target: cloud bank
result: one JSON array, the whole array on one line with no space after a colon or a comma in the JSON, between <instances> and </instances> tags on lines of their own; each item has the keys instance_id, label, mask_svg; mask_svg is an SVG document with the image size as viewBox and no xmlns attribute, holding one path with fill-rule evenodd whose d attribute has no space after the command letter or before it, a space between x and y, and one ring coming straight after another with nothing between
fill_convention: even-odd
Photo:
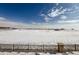
<instances>
[{"instance_id":1,"label":"cloud bank","mask_svg":"<svg viewBox=\"0 0 79 59\"><path fill-rule=\"evenodd\" d=\"M50 24L51 22L52 24L51 23L52 27L62 27L66 28L64 27L68 28L66 27L70 28L68 27L72 28L75 27L73 28L77 27L76 28L79 26L78 22L79 24L79 4L73 4L75 3L69 5L72 5L69 7L70 6L65 7L64 5L68 5L66 4L61 4L63 5L59 4L55 4L57 5L53 7L48 11L51 11L45 14L41 13L42 17L44 18L45 22L46 24L46 22ZM54 23L56 24L53 24Z\"/></svg>"}]
</instances>

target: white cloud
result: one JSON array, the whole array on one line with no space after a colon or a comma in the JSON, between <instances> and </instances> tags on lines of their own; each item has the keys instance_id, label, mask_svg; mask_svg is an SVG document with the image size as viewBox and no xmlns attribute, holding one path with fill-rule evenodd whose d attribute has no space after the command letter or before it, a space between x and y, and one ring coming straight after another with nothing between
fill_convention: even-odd
<instances>
[{"instance_id":1,"label":"white cloud","mask_svg":"<svg viewBox=\"0 0 79 59\"><path fill-rule=\"evenodd\" d=\"M44 17L44 20L46 23L50 21L52 19L50 18L46 15L44 14L42 14L40 15Z\"/></svg>"},{"instance_id":2,"label":"white cloud","mask_svg":"<svg viewBox=\"0 0 79 59\"><path fill-rule=\"evenodd\" d=\"M60 5L58 4L60 3L56 3L56 6Z\"/></svg>"},{"instance_id":3,"label":"white cloud","mask_svg":"<svg viewBox=\"0 0 79 59\"><path fill-rule=\"evenodd\" d=\"M29 25L24 23L18 22L16 22L11 20L4 17L0 17L0 26L3 27L13 27L20 28L24 28L28 26Z\"/></svg>"},{"instance_id":4,"label":"white cloud","mask_svg":"<svg viewBox=\"0 0 79 59\"><path fill-rule=\"evenodd\" d=\"M49 17L45 16L44 18L45 22L49 22L51 19Z\"/></svg>"},{"instance_id":5,"label":"white cloud","mask_svg":"<svg viewBox=\"0 0 79 59\"><path fill-rule=\"evenodd\" d=\"M49 13L47 14L48 16L53 18L61 15L64 14L77 13L79 12L79 6L75 5L76 6L73 6L69 8L63 8L63 6L59 6L59 8L56 7L58 6L53 7ZM60 4L55 4L58 5Z\"/></svg>"},{"instance_id":6,"label":"white cloud","mask_svg":"<svg viewBox=\"0 0 79 59\"><path fill-rule=\"evenodd\" d=\"M51 9L50 12L49 12L46 14L41 14L40 16L44 17L45 22L51 22L49 21L54 19L52 18L59 16L63 14L67 11L67 9L62 7L61 5L60 8L56 8L56 7ZM62 19L66 19L68 17L64 16L59 17Z\"/></svg>"},{"instance_id":7,"label":"white cloud","mask_svg":"<svg viewBox=\"0 0 79 59\"><path fill-rule=\"evenodd\" d=\"M79 6L72 6L68 8L64 8L63 6L57 6L60 4L55 4L57 5L52 8L50 8L52 9L48 11L51 11L46 13L47 14L41 14L42 17L43 15L45 22L48 22L48 24L51 23L52 20L54 20L55 18L56 22L55 25L50 24L53 26L44 25L48 27L49 27L53 28L51 27L56 27L56 26L61 27L65 28L63 27L70 28L78 28L79 26L79 15L78 17L79 10ZM68 17L68 15L69 15L69 16ZM73 17L72 18L72 16L73 16ZM56 19L56 17L57 17L57 18ZM50 20L51 20L51 21L50 21Z\"/></svg>"},{"instance_id":8,"label":"white cloud","mask_svg":"<svg viewBox=\"0 0 79 59\"><path fill-rule=\"evenodd\" d=\"M58 8L60 9L56 8L55 11L53 8L52 10L49 14L48 12L48 16L51 17L56 17L60 15L65 13L67 10L68 9L62 9L63 7Z\"/></svg>"},{"instance_id":9,"label":"white cloud","mask_svg":"<svg viewBox=\"0 0 79 59\"><path fill-rule=\"evenodd\" d=\"M40 16L47 16L45 14L41 14Z\"/></svg>"},{"instance_id":10,"label":"white cloud","mask_svg":"<svg viewBox=\"0 0 79 59\"><path fill-rule=\"evenodd\" d=\"M63 15L62 16L61 14L60 19L67 19L67 16Z\"/></svg>"},{"instance_id":11,"label":"white cloud","mask_svg":"<svg viewBox=\"0 0 79 59\"><path fill-rule=\"evenodd\" d=\"M33 25L37 24L37 23L33 21L32 23Z\"/></svg>"},{"instance_id":12,"label":"white cloud","mask_svg":"<svg viewBox=\"0 0 79 59\"><path fill-rule=\"evenodd\" d=\"M63 21L58 21L58 23L66 23L64 24L68 23L72 24L71 23L73 24L74 23L79 23L79 20L61 20Z\"/></svg>"},{"instance_id":13,"label":"white cloud","mask_svg":"<svg viewBox=\"0 0 79 59\"><path fill-rule=\"evenodd\" d=\"M74 6L75 9L79 9L79 6L75 5Z\"/></svg>"},{"instance_id":14,"label":"white cloud","mask_svg":"<svg viewBox=\"0 0 79 59\"><path fill-rule=\"evenodd\" d=\"M0 17L0 20L5 21L3 20L8 20L6 18L2 17Z\"/></svg>"},{"instance_id":15,"label":"white cloud","mask_svg":"<svg viewBox=\"0 0 79 59\"><path fill-rule=\"evenodd\" d=\"M68 9L69 13L75 13L79 12L79 6L78 5L74 5L74 6Z\"/></svg>"}]
</instances>

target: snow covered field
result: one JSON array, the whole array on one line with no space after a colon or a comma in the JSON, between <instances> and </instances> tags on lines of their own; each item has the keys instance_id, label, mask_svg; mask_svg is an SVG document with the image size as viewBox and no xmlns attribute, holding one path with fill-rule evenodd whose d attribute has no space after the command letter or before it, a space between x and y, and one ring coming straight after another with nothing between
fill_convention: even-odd
<instances>
[{"instance_id":1,"label":"snow covered field","mask_svg":"<svg viewBox=\"0 0 79 59\"><path fill-rule=\"evenodd\" d=\"M79 42L79 31L73 31L75 30L70 31L66 31L64 30L60 31L48 30L9 30L3 31L5 30L1 31L0 32L0 43L5 44L29 44L27 43L32 44L56 44L60 42L64 43L65 44L76 44L74 43L78 44Z\"/></svg>"},{"instance_id":2,"label":"snow covered field","mask_svg":"<svg viewBox=\"0 0 79 59\"><path fill-rule=\"evenodd\" d=\"M36 45L43 44L54 44L61 43L61 42L65 44L78 44L79 42L79 31L71 30L64 30L60 31L48 30L0 30L0 44L29 44L27 43L32 44L38 44ZM35 54L40 55L79 55L79 51L72 51L72 52L58 53L51 53L53 54L46 52L48 53L40 52L0 52L0 55L37 55Z\"/></svg>"},{"instance_id":3,"label":"snow covered field","mask_svg":"<svg viewBox=\"0 0 79 59\"><path fill-rule=\"evenodd\" d=\"M38 52L18 52L20 53L16 52L0 52L0 55L79 55L79 51L72 51L72 52L60 53L53 54L52 52L52 54L48 53Z\"/></svg>"}]
</instances>

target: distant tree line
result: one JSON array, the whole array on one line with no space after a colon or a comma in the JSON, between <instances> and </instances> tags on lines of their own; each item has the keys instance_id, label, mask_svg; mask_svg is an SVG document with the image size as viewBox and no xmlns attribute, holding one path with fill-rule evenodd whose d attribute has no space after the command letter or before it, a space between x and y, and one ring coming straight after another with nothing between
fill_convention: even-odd
<instances>
[{"instance_id":1,"label":"distant tree line","mask_svg":"<svg viewBox=\"0 0 79 59\"><path fill-rule=\"evenodd\" d=\"M18 28L6 27L0 27L0 29L16 29Z\"/></svg>"}]
</instances>

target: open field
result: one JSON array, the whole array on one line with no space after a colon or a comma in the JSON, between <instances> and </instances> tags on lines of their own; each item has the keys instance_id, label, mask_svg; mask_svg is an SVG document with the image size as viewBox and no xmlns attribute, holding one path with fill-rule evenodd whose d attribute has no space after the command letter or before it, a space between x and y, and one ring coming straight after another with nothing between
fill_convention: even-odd
<instances>
[{"instance_id":1,"label":"open field","mask_svg":"<svg viewBox=\"0 0 79 59\"><path fill-rule=\"evenodd\" d=\"M13 52L14 54L23 52L23 54L25 54L29 53L30 55L30 52L33 52L34 54L38 52L40 53L57 54L58 53L59 54L58 42L59 43L63 43L63 47L64 45L63 50L64 48L63 53L67 54L65 53L75 54L71 52L76 51L78 52L79 50L79 31L71 30L63 30L59 31L49 30L25 30L19 29L17 30L1 30L0 33L0 53L3 54L1 53L6 53L7 52L9 54Z\"/></svg>"},{"instance_id":2,"label":"open field","mask_svg":"<svg viewBox=\"0 0 79 59\"><path fill-rule=\"evenodd\" d=\"M43 44L55 44L59 43L70 44L78 44L79 42L79 31L69 30L56 31L52 30L4 30L2 31L1 29L0 34L0 43L3 44L34 44L38 45Z\"/></svg>"}]
</instances>

